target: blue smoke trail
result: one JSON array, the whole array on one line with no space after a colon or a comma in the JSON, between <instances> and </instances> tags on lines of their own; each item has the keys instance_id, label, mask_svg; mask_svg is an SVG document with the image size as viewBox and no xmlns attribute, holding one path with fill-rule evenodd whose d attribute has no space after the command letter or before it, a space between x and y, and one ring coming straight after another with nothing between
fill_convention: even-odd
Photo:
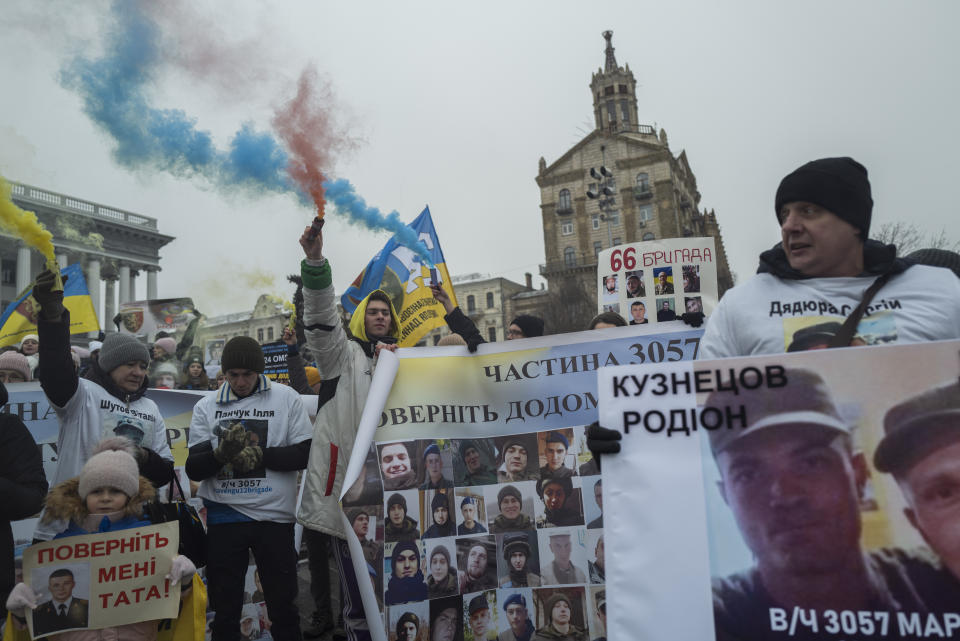
<instances>
[{"instance_id":1,"label":"blue smoke trail","mask_svg":"<svg viewBox=\"0 0 960 641\"><path fill-rule=\"evenodd\" d=\"M424 264L431 268L434 266L430 259L430 251L418 237L415 231L400 220L399 213L395 210L386 216L378 208L367 205L363 198L356 193L352 184L347 179L338 179L334 181L327 181L323 183L326 200L333 203L337 210L348 215L351 221L373 230L383 230L392 232L399 243L415 252Z\"/></svg>"},{"instance_id":2,"label":"blue smoke trail","mask_svg":"<svg viewBox=\"0 0 960 641\"><path fill-rule=\"evenodd\" d=\"M244 123L232 138L226 151L217 150L209 132L197 129L196 121L180 109L158 109L151 106L147 91L163 61L158 26L144 14L140 1L117 0L112 6L113 23L106 38L104 55L98 60L77 56L61 70L60 83L81 95L84 113L112 137L116 144L113 154L116 163L130 169L156 169L181 178L202 177L225 193L239 189L258 194L266 192L295 194L303 205L313 207L313 201L290 178L287 172L289 156L272 134L257 131L252 123ZM385 216L377 209L366 205L348 181L341 179L326 185L338 210L368 229L391 231L400 243L414 251L428 264L430 253L413 231L401 221L396 210Z\"/></svg>"}]
</instances>

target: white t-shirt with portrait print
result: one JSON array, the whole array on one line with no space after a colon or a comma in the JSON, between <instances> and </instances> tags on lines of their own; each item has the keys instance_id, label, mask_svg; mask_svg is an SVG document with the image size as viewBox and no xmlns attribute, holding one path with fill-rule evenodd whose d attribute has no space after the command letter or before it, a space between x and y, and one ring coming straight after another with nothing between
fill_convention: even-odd
<instances>
[{"instance_id":1,"label":"white t-shirt with portrait print","mask_svg":"<svg viewBox=\"0 0 960 641\"><path fill-rule=\"evenodd\" d=\"M271 384L268 389L244 398L226 403L217 403L220 394L207 395L195 405L190 426L189 448L207 441L215 450L219 444L219 434L236 421L242 422L252 441L263 447L281 447L293 445L312 438L313 428L299 394L285 385ZM249 518L260 521L294 522L297 491L298 471L278 471L260 467L245 473L235 473L227 463L218 474L201 482L197 495L205 499L228 505Z\"/></svg>"},{"instance_id":2,"label":"white t-shirt with portrait print","mask_svg":"<svg viewBox=\"0 0 960 641\"><path fill-rule=\"evenodd\" d=\"M152 450L166 460L173 461L161 412L155 402L143 396L128 404L112 395L95 382L81 378L76 392L62 408L51 403L60 423L57 444L58 462L50 484L51 488L64 481L77 477L99 442L105 438L119 436L130 438L137 445ZM37 539L50 540L67 526L65 522L59 521L47 524L39 524L35 533Z\"/></svg>"},{"instance_id":3,"label":"white t-shirt with portrait print","mask_svg":"<svg viewBox=\"0 0 960 641\"><path fill-rule=\"evenodd\" d=\"M878 277L874 276L815 278L796 280L782 279L768 273L754 275L745 283L727 291L707 321L698 356L700 360L729 357L783 353L787 350L796 331L819 323L842 322L859 305L864 293ZM854 335L867 344L911 343L960 338L960 279L949 269L916 265L894 276L875 294Z\"/></svg>"}]
</instances>

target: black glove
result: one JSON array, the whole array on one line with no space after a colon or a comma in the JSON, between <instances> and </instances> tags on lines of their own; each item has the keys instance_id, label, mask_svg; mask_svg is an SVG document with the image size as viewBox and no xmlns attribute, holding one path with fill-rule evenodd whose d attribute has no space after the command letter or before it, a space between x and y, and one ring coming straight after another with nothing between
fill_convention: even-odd
<instances>
[{"instance_id":1,"label":"black glove","mask_svg":"<svg viewBox=\"0 0 960 641\"><path fill-rule=\"evenodd\" d=\"M475 353L479 345L486 342L481 336L477 335L472 337L466 341L467 345L467 348L470 353Z\"/></svg>"},{"instance_id":2,"label":"black glove","mask_svg":"<svg viewBox=\"0 0 960 641\"><path fill-rule=\"evenodd\" d=\"M40 316L44 319L50 321L54 321L58 320L62 317L64 309L63 302L63 290L54 290L57 275L49 270L44 270L37 277L32 293L33 297L40 306ZM67 279L63 278L63 284Z\"/></svg>"},{"instance_id":3,"label":"black glove","mask_svg":"<svg viewBox=\"0 0 960 641\"><path fill-rule=\"evenodd\" d=\"M696 328L702 326L705 316L703 312L688 312L680 315L680 319L689 326Z\"/></svg>"},{"instance_id":4,"label":"black glove","mask_svg":"<svg viewBox=\"0 0 960 641\"><path fill-rule=\"evenodd\" d=\"M601 454L610 454L619 453L621 448L619 441L623 438L619 431L601 427L597 421L586 427L587 445L597 464L597 469L601 470Z\"/></svg>"}]
</instances>

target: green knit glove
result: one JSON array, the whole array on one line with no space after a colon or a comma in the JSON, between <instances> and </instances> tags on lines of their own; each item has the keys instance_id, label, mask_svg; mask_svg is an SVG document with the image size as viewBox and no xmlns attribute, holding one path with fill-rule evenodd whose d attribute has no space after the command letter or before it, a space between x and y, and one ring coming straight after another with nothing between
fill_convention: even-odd
<instances>
[{"instance_id":1,"label":"green knit glove","mask_svg":"<svg viewBox=\"0 0 960 641\"><path fill-rule=\"evenodd\" d=\"M225 464L230 461L235 457L247 446L248 440L247 433L242 423L236 421L226 430L220 438L219 444L213 453L218 462Z\"/></svg>"},{"instance_id":2,"label":"green knit glove","mask_svg":"<svg viewBox=\"0 0 960 641\"><path fill-rule=\"evenodd\" d=\"M251 445L243 448L231 461L231 465L234 471L240 473L246 473L258 467L262 464L263 456L263 452L261 447L255 445Z\"/></svg>"}]
</instances>

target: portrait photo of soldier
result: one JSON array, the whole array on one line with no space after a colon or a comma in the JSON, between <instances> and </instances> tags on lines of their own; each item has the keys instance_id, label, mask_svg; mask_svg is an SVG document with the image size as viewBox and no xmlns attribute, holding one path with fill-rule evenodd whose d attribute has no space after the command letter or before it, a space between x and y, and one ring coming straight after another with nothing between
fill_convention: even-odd
<instances>
[{"instance_id":1,"label":"portrait photo of soldier","mask_svg":"<svg viewBox=\"0 0 960 641\"><path fill-rule=\"evenodd\" d=\"M405 540L410 541L420 539L419 518L419 494L417 490L409 490L400 492L385 493L386 502L385 507L384 540L388 542Z\"/></svg>"},{"instance_id":2,"label":"portrait photo of soldier","mask_svg":"<svg viewBox=\"0 0 960 641\"><path fill-rule=\"evenodd\" d=\"M416 487L417 471L410 453L414 450L414 444L410 442L397 442L395 443L382 443L378 445L379 463L383 481L384 491L407 489Z\"/></svg>"},{"instance_id":3,"label":"portrait photo of soldier","mask_svg":"<svg viewBox=\"0 0 960 641\"><path fill-rule=\"evenodd\" d=\"M535 627L532 619L533 615L533 598L532 591L528 588L502 589L498 591L499 601L503 616L501 616L498 626L499 632L498 641L531 641L535 632Z\"/></svg>"},{"instance_id":4,"label":"portrait photo of soldier","mask_svg":"<svg viewBox=\"0 0 960 641\"><path fill-rule=\"evenodd\" d=\"M574 486L572 477L542 479L537 482L536 489L539 500L536 506L537 515L536 520L537 528L546 528L583 525L583 512L580 488ZM577 478L578 484L581 479Z\"/></svg>"},{"instance_id":5,"label":"portrait photo of soldier","mask_svg":"<svg viewBox=\"0 0 960 641\"><path fill-rule=\"evenodd\" d=\"M483 495L469 491L458 491L456 497L459 501L459 512L457 530L458 535L487 533L487 529L483 524L485 520L484 500Z\"/></svg>"},{"instance_id":6,"label":"portrait photo of soldier","mask_svg":"<svg viewBox=\"0 0 960 641\"><path fill-rule=\"evenodd\" d=\"M607 641L606 632L606 610L605 587L601 587L591 586L588 595L588 604L592 604L593 608L589 628L591 632L591 641Z\"/></svg>"},{"instance_id":7,"label":"portrait photo of soldier","mask_svg":"<svg viewBox=\"0 0 960 641\"><path fill-rule=\"evenodd\" d=\"M423 481L418 488L422 490L430 490L453 488L451 450L447 447L441 449L437 442L433 441L421 442L424 447L421 455L423 474Z\"/></svg>"},{"instance_id":8,"label":"portrait photo of soldier","mask_svg":"<svg viewBox=\"0 0 960 641\"><path fill-rule=\"evenodd\" d=\"M576 458L575 454L571 449L571 441L573 437L573 430L568 428L538 433L538 441L540 453L540 465L539 474L541 479L568 477L573 476Z\"/></svg>"},{"instance_id":9,"label":"portrait photo of soldier","mask_svg":"<svg viewBox=\"0 0 960 641\"><path fill-rule=\"evenodd\" d=\"M404 541L386 544L386 550L389 555L386 560L385 573L389 578L384 596L386 605L392 605L426 600L428 596L427 585L422 566L423 554L422 543L418 541Z\"/></svg>"},{"instance_id":10,"label":"portrait photo of soldier","mask_svg":"<svg viewBox=\"0 0 960 641\"><path fill-rule=\"evenodd\" d=\"M646 305L641 301L637 300L632 302L629 307L630 313L629 325L649 324L649 319L646 318Z\"/></svg>"},{"instance_id":11,"label":"portrait photo of soldier","mask_svg":"<svg viewBox=\"0 0 960 641\"><path fill-rule=\"evenodd\" d=\"M709 446L719 472L718 492L730 511L753 562L749 569L713 578L714 622L718 638L770 638L770 609L802 607L814 611L922 611L925 607L908 577L910 569L901 553L886 548L865 550L861 542L863 526L859 504L869 476L865 458L855 445L851 424L841 416L831 392L819 373L801 368L786 368L784 387L763 386L711 392L703 404L705 409L743 412L743 427L709 431ZM722 556L728 548L722 546L717 554Z\"/></svg>"},{"instance_id":12,"label":"portrait photo of soldier","mask_svg":"<svg viewBox=\"0 0 960 641\"><path fill-rule=\"evenodd\" d=\"M608 274L602 278L601 285L601 303L604 305L608 305L617 304L619 296L618 278L616 274Z\"/></svg>"},{"instance_id":13,"label":"portrait photo of soldier","mask_svg":"<svg viewBox=\"0 0 960 641\"><path fill-rule=\"evenodd\" d=\"M371 444L357 480L351 485L344 495L342 502L344 506L365 506L378 504L382 502L383 486L378 459L378 452L375 444Z\"/></svg>"},{"instance_id":14,"label":"portrait photo of soldier","mask_svg":"<svg viewBox=\"0 0 960 641\"><path fill-rule=\"evenodd\" d=\"M422 641L427 638L427 630L429 618L429 602L421 602L389 607L387 613L388 638L392 641Z\"/></svg>"},{"instance_id":15,"label":"portrait photo of soldier","mask_svg":"<svg viewBox=\"0 0 960 641\"><path fill-rule=\"evenodd\" d=\"M659 296L663 295L674 294L674 289L672 267L666 267L654 268L653 274L655 285L655 295Z\"/></svg>"},{"instance_id":16,"label":"portrait photo of soldier","mask_svg":"<svg viewBox=\"0 0 960 641\"><path fill-rule=\"evenodd\" d=\"M535 480L539 477L536 453L537 453L537 445L536 436L532 434L521 434L495 438L495 442L497 449L497 475L499 483Z\"/></svg>"},{"instance_id":17,"label":"portrait photo of soldier","mask_svg":"<svg viewBox=\"0 0 960 641\"><path fill-rule=\"evenodd\" d=\"M48 574L45 584L51 599L40 603L32 612L34 635L42 635L63 630L83 628L88 627L89 611L89 600L77 595L77 566L57 568ZM45 572L34 570L33 575L38 577Z\"/></svg>"},{"instance_id":18,"label":"portrait photo of soldier","mask_svg":"<svg viewBox=\"0 0 960 641\"><path fill-rule=\"evenodd\" d=\"M533 638L536 641L589 641L585 614L584 597L585 591L583 587L570 586L558 589L544 588L533 591L536 604L536 632Z\"/></svg>"},{"instance_id":19,"label":"portrait photo of soldier","mask_svg":"<svg viewBox=\"0 0 960 641\"><path fill-rule=\"evenodd\" d=\"M901 401L886 412L883 423L884 435L874 453L873 461L877 470L893 475L906 503L904 514L942 564L942 570L929 572L915 584L924 604L932 611L941 613L955 612L960 605L960 381L954 380Z\"/></svg>"},{"instance_id":20,"label":"portrait photo of soldier","mask_svg":"<svg viewBox=\"0 0 960 641\"><path fill-rule=\"evenodd\" d=\"M537 532L539 545L541 578L543 586L558 585L583 584L588 583L586 572L586 528L541 529Z\"/></svg>"},{"instance_id":21,"label":"portrait photo of soldier","mask_svg":"<svg viewBox=\"0 0 960 641\"><path fill-rule=\"evenodd\" d=\"M496 591L490 590L475 594L464 595L465 613L465 641L494 641L497 637L497 624Z\"/></svg>"},{"instance_id":22,"label":"portrait photo of soldier","mask_svg":"<svg viewBox=\"0 0 960 641\"><path fill-rule=\"evenodd\" d=\"M424 527L423 538L428 539L452 536L456 534L456 529L453 511L453 503L454 497L452 489L443 491L431 490L423 491L425 506L429 500L430 508L430 513L424 517L423 522Z\"/></svg>"},{"instance_id":23,"label":"portrait photo of soldier","mask_svg":"<svg viewBox=\"0 0 960 641\"><path fill-rule=\"evenodd\" d=\"M626 298L637 298L646 296L645 285L643 280L644 274L643 270L638 270L634 271L626 272Z\"/></svg>"},{"instance_id":24,"label":"portrait photo of soldier","mask_svg":"<svg viewBox=\"0 0 960 641\"><path fill-rule=\"evenodd\" d=\"M584 503L585 513L585 520L587 520L587 529L603 528L603 506L602 477L597 476L584 479L584 494L594 497L592 503L589 499L585 499ZM592 483L592 489L588 489L591 483Z\"/></svg>"},{"instance_id":25,"label":"portrait photo of soldier","mask_svg":"<svg viewBox=\"0 0 960 641\"><path fill-rule=\"evenodd\" d=\"M429 600L430 623L429 627L430 641L463 641L463 600L461 596L455 596Z\"/></svg>"},{"instance_id":26,"label":"portrait photo of soldier","mask_svg":"<svg viewBox=\"0 0 960 641\"><path fill-rule=\"evenodd\" d=\"M457 455L454 459L455 484L459 487L466 487L492 484L498 482L496 469L493 463L496 459L495 449L491 439L464 439L456 442Z\"/></svg>"},{"instance_id":27,"label":"portrait photo of soldier","mask_svg":"<svg viewBox=\"0 0 960 641\"><path fill-rule=\"evenodd\" d=\"M690 264L692 265L682 265L683 289L683 293L699 293L701 290L699 265Z\"/></svg>"},{"instance_id":28,"label":"portrait photo of soldier","mask_svg":"<svg viewBox=\"0 0 960 641\"><path fill-rule=\"evenodd\" d=\"M497 588L496 567L496 544L493 536L488 535L482 537L456 538L458 577L461 594Z\"/></svg>"},{"instance_id":29,"label":"portrait photo of soldier","mask_svg":"<svg viewBox=\"0 0 960 641\"><path fill-rule=\"evenodd\" d=\"M458 594L459 588L456 562L457 558L451 554L452 540L426 541L427 555L427 567L428 573L427 582L429 599Z\"/></svg>"},{"instance_id":30,"label":"portrait photo of soldier","mask_svg":"<svg viewBox=\"0 0 960 641\"><path fill-rule=\"evenodd\" d=\"M497 537L497 541L500 552L498 563L499 584L501 588L538 587L542 584L539 574L539 556L537 546L537 538L535 532L512 532Z\"/></svg>"},{"instance_id":31,"label":"portrait photo of soldier","mask_svg":"<svg viewBox=\"0 0 960 641\"><path fill-rule=\"evenodd\" d=\"M534 528L534 503L532 494L535 484L530 481L485 487L485 496L488 507L489 531L496 534L513 531L529 530Z\"/></svg>"}]
</instances>

